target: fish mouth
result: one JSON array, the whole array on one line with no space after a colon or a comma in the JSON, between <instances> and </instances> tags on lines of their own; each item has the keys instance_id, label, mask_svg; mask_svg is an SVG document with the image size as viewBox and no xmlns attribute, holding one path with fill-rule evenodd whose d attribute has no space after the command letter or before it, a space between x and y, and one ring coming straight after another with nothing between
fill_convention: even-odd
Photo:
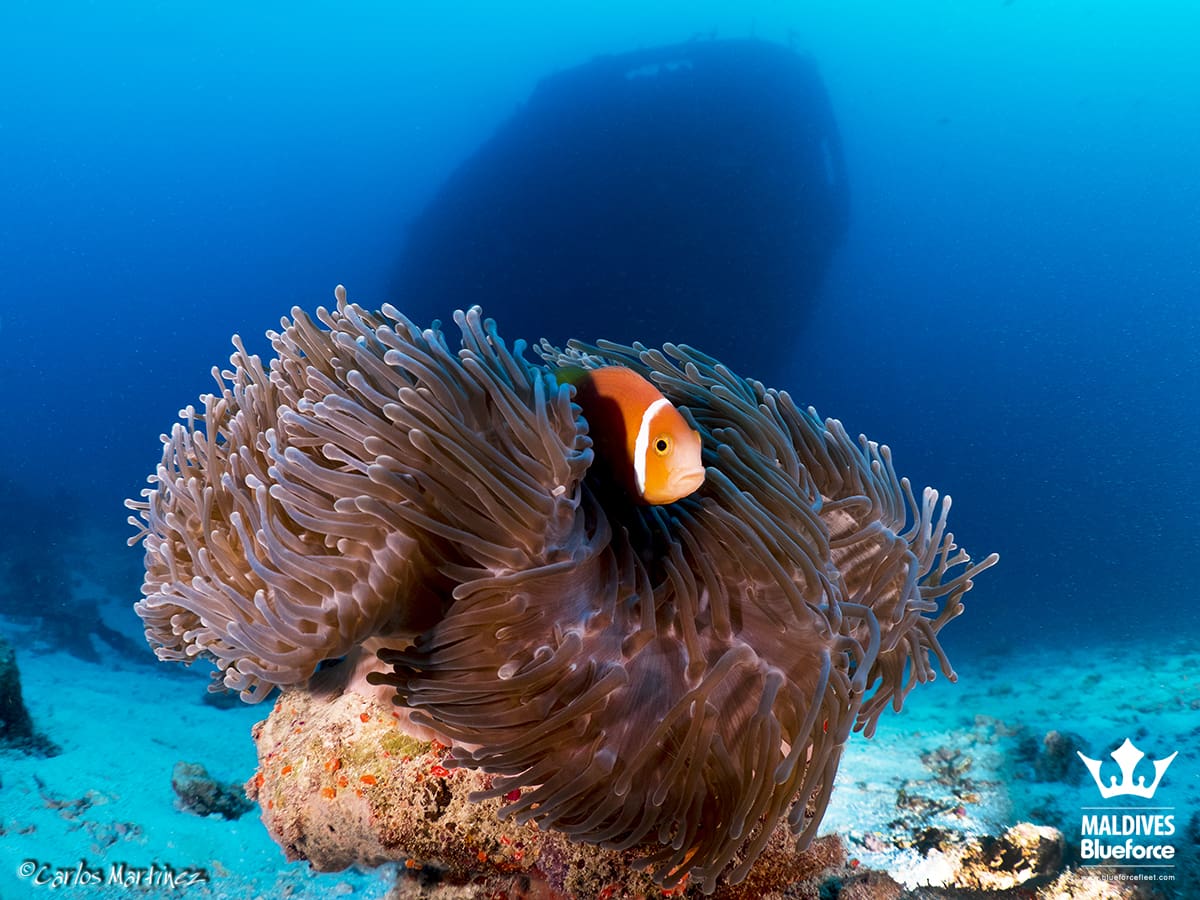
<instances>
[{"instance_id":1,"label":"fish mouth","mask_svg":"<svg viewBox=\"0 0 1200 900\"><path fill-rule=\"evenodd\" d=\"M694 468L670 473L662 486L655 490L646 490L642 495L642 501L654 505L662 505L672 503L682 499L692 494L698 489L705 479L705 473L702 467Z\"/></svg>"},{"instance_id":2,"label":"fish mouth","mask_svg":"<svg viewBox=\"0 0 1200 900\"><path fill-rule=\"evenodd\" d=\"M681 499L695 492L703 483L705 479L705 470L701 467L675 473L669 480L669 489Z\"/></svg>"}]
</instances>

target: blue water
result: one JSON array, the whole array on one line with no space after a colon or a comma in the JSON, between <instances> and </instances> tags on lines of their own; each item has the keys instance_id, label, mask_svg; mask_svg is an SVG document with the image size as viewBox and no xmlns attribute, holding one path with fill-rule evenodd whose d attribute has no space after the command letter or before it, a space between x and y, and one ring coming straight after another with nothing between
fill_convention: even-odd
<instances>
[{"instance_id":1,"label":"blue water","mask_svg":"<svg viewBox=\"0 0 1200 900\"><path fill-rule=\"evenodd\" d=\"M366 307L391 301L408 228L446 182L549 77L600 56L686 41L754 37L797 49L815 62L837 122L849 185L848 229L804 315L755 308L754 297L731 296L711 318L672 304L643 304L636 322L664 337L705 324L714 346L733 346L800 401L893 448L898 471L953 495L952 530L977 557L998 550L1002 562L984 573L942 640L963 681L951 702L912 699L951 728L1025 726L1035 743L1051 728L1081 732L1095 755L1130 734L1155 758L1180 750L1170 785L1181 823L1195 811L1194 684L1182 652L1200 639L1200 465L1200 8L1184 0L983 0L595 3L64 2L0 0L0 634L17 646L34 721L66 749L56 764L0 750L1 887L21 855L74 865L75 843L97 861L149 857L208 866L187 835L225 835L226 823L185 819L171 808L166 759L200 757L224 778L242 781L253 771L248 709L217 729L218 712L199 705L205 676L152 662L132 608L141 584L141 550L126 548L125 498L137 495L162 455L159 438L227 363L234 332L256 349L292 306L331 305L338 282ZM280 894L303 882L310 896L341 895L341 874L311 880L303 865L287 867L252 814L241 821L245 858L223 848L225 862ZM146 828L104 851L46 806L84 793L80 769L112 806L88 816ZM110 764L111 721L147 735L146 707L123 708L131 671L163 723L159 737ZM1033 647L1062 667L1062 680L1027 673L1027 659L994 653ZM1067 793L1054 820L1074 839L1079 799ZM355 880L362 897L382 892L386 871ZM72 669L40 654L57 648L88 661ZM407 300L424 315L450 315L424 296ZM703 191L676 211L682 224L705 204ZM210 896L243 896L236 873ZM1002 790L1030 794L1020 775ZM85 682L64 696L61 679Z\"/></svg>"},{"instance_id":2,"label":"blue water","mask_svg":"<svg viewBox=\"0 0 1200 900\"><path fill-rule=\"evenodd\" d=\"M228 357L231 333L258 337L292 307L328 304L339 281L366 305L385 301L406 226L448 175L527 97L540 77L597 56L709 34L790 42L816 59L841 131L852 189L851 225L805 329L789 335L731 305L720 329L741 329L746 341L794 342L791 371L778 386L894 449L899 470L955 496L954 530L972 551L1002 553L1001 565L981 578L950 646L1077 641L1132 629L1200 632L1195 600L1200 473L1193 459L1200 433L1200 61L1193 44L1200 17L1190 3L948 2L721 4L458 4L170 3L4 3L0 8L0 349L6 388L0 418L0 484L21 518L5 522L5 546L79 553L70 532L81 521L112 538L87 552L110 553L136 600L138 553L124 549L123 498L135 494L159 458L158 438Z\"/></svg>"}]
</instances>

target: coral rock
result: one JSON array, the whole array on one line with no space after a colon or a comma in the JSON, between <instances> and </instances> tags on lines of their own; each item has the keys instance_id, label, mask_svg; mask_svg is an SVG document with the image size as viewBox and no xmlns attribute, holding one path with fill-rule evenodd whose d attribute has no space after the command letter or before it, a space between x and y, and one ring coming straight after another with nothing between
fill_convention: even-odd
<instances>
[{"instance_id":1,"label":"coral rock","mask_svg":"<svg viewBox=\"0 0 1200 900\"><path fill-rule=\"evenodd\" d=\"M1062 866L1064 846L1063 835L1057 829L1020 822L998 838L987 837L971 842L964 852L954 884L958 887L991 890L1005 890L1056 874Z\"/></svg>"},{"instance_id":2,"label":"coral rock","mask_svg":"<svg viewBox=\"0 0 1200 900\"><path fill-rule=\"evenodd\" d=\"M35 731L32 720L24 703L15 653L10 644L0 636L0 748L11 748L24 752L44 756L56 756L60 749L44 736Z\"/></svg>"},{"instance_id":3,"label":"coral rock","mask_svg":"<svg viewBox=\"0 0 1200 900\"><path fill-rule=\"evenodd\" d=\"M496 816L505 799L470 800L471 793L492 788L492 775L454 765L446 744L417 735L396 708L351 690L332 697L303 689L282 693L269 717L253 729L261 767L245 788L260 805L264 824L290 860L306 860L320 872L401 860L412 874L432 872L440 883L436 896L472 898L493 896L574 898L662 896L664 892L637 868L638 850L619 852L571 842L564 835ZM722 900L755 900L799 880L811 878L844 862L844 847L837 836L821 837L806 853L798 853L785 824L776 831L745 883L718 888ZM417 879L407 878L397 889L397 897L419 892Z\"/></svg>"},{"instance_id":4,"label":"coral rock","mask_svg":"<svg viewBox=\"0 0 1200 900\"><path fill-rule=\"evenodd\" d=\"M1038 780L1044 782L1062 782L1070 784L1079 784L1082 772L1076 752L1084 749L1086 745L1082 737L1073 733L1053 730L1044 735L1041 751L1034 760L1035 773Z\"/></svg>"},{"instance_id":5,"label":"coral rock","mask_svg":"<svg viewBox=\"0 0 1200 900\"><path fill-rule=\"evenodd\" d=\"M177 808L201 816L217 814L230 821L239 818L253 807L238 783L222 783L211 777L203 765L181 761L176 763L172 775L172 786L177 796Z\"/></svg>"},{"instance_id":6,"label":"coral rock","mask_svg":"<svg viewBox=\"0 0 1200 900\"><path fill-rule=\"evenodd\" d=\"M883 871L868 870L854 876L843 882L841 890L837 895L838 900L898 900L902 895L903 887Z\"/></svg>"}]
</instances>

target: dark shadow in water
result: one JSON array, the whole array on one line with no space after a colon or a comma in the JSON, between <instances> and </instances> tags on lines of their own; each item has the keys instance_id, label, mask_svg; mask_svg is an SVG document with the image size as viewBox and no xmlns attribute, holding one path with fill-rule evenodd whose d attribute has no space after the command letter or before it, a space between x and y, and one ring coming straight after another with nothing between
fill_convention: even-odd
<instances>
[{"instance_id":1,"label":"dark shadow in water","mask_svg":"<svg viewBox=\"0 0 1200 900\"><path fill-rule=\"evenodd\" d=\"M527 102L447 182L410 228L393 302L419 323L477 303L496 320L504 337L633 341L690 343L744 372L769 381L781 373L847 223L848 195L841 144L827 96L813 62L787 48L758 40L700 41L607 57L543 79Z\"/></svg>"},{"instance_id":2,"label":"dark shadow in water","mask_svg":"<svg viewBox=\"0 0 1200 900\"><path fill-rule=\"evenodd\" d=\"M0 617L20 631L36 650L65 652L91 662L111 662L114 654L127 661L151 665L155 660L147 646L104 621L106 610L112 616L113 598L125 595L134 581L136 554L130 552L128 559L114 550L114 536L119 533L116 521L96 522L84 514L80 498L68 492L41 485L30 488L0 476L0 521L6 523L5 538L0 547ZM130 604L120 603L121 613L127 612ZM131 610L124 618L133 619Z\"/></svg>"}]
</instances>

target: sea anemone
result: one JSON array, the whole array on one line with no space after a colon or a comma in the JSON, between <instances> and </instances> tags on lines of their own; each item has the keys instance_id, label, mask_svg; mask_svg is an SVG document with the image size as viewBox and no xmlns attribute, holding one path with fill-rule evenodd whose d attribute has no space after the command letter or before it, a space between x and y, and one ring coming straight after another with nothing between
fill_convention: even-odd
<instances>
[{"instance_id":1,"label":"sea anemone","mask_svg":"<svg viewBox=\"0 0 1200 900\"><path fill-rule=\"evenodd\" d=\"M711 892L720 877L742 880L784 816L802 846L812 839L828 801L842 746L853 728L872 733L881 712L940 671L955 677L936 637L992 556L974 564L945 528L950 501L927 488L919 499L895 473L888 448L849 436L841 425L685 346L542 345L538 363L507 347L478 309L456 314L462 349L452 351L438 325L422 331L389 305L374 314L348 302L339 286L336 311L318 310L315 322L297 308L270 339L276 355L267 368L240 343L200 414L190 406L164 442L164 456L134 520L146 550L145 598L136 607L160 659L215 662L218 681L254 702L276 687L302 684L323 661L340 658L365 642L382 649L371 681L392 691L414 720L450 741L456 762L496 775L489 796L514 798L500 812L605 848L633 849L658 883L670 887L689 877ZM707 478L698 493L666 507L626 502L597 481L587 423L554 372L562 366L628 366L652 381L701 433Z\"/></svg>"}]
</instances>

